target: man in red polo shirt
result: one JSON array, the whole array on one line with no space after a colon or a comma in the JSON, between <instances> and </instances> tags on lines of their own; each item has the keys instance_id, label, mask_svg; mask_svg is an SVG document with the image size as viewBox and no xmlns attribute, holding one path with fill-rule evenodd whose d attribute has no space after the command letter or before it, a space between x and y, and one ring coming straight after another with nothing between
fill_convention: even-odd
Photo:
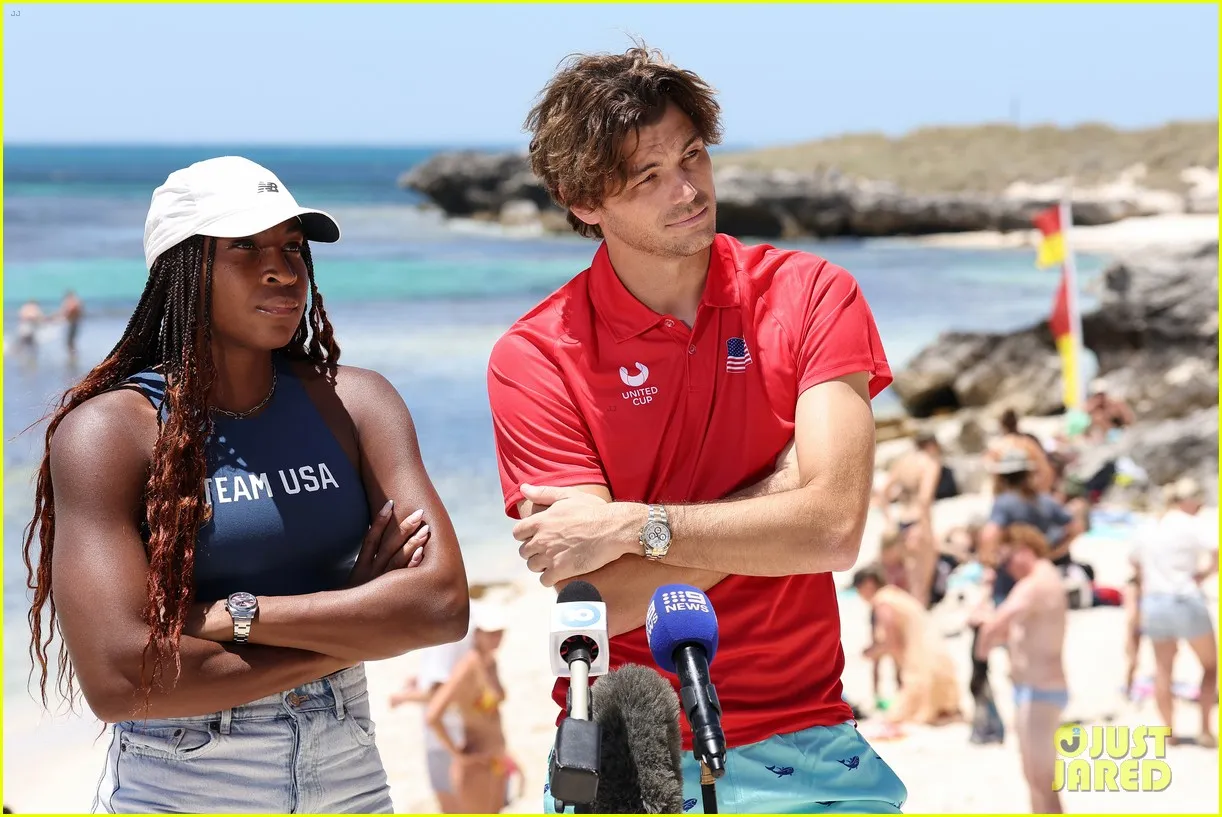
<instances>
[{"instance_id":1,"label":"man in red polo shirt","mask_svg":"<svg viewBox=\"0 0 1222 817\"><path fill-rule=\"evenodd\" d=\"M545 585L559 587L578 576L598 587L608 607L612 665L652 663L643 624L651 593L665 583L687 583L707 590L719 620L719 650L710 671L722 705L728 772L717 783L719 809L729 812L898 812L907 796L902 782L857 731L839 681L844 664L832 571L848 571L856 561L870 497L875 435L871 401L892 379L870 309L851 274L812 254L743 243L715 231L716 202L708 146L720 140L719 106L703 80L641 47L623 54L578 57L552 79L529 118L532 166L579 234L603 239L590 266L513 325L491 352L488 381L501 481L521 555ZM683 723L685 804L697 811L701 791L687 723ZM553 694L562 707L566 692L563 680Z\"/></svg>"}]
</instances>

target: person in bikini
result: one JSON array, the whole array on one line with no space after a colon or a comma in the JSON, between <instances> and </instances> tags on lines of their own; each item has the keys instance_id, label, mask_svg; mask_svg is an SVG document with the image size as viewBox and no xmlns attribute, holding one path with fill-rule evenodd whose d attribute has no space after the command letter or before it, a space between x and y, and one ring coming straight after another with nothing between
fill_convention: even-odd
<instances>
[{"instance_id":1,"label":"person in bikini","mask_svg":"<svg viewBox=\"0 0 1222 817\"><path fill-rule=\"evenodd\" d=\"M939 443L932 434L923 434L916 437L913 450L899 458L889 470L886 481L876 495L876 501L890 521L892 504L898 505L896 526L904 547L908 591L921 605L928 606L938 558L933 529L932 510L943 474L942 452Z\"/></svg>"},{"instance_id":2,"label":"person in bikini","mask_svg":"<svg viewBox=\"0 0 1222 817\"><path fill-rule=\"evenodd\" d=\"M497 670L496 655L502 641L505 625L505 616L501 608L487 601L472 601L473 647L457 663L448 681L438 689L429 702L425 717L437 740L452 756L452 789L463 813L499 813L507 804L507 785L509 778L518 772L518 767L508 752L500 711L505 695ZM462 745L456 743L445 726L445 716L452 707L461 713L464 741Z\"/></svg>"},{"instance_id":3,"label":"person in bikini","mask_svg":"<svg viewBox=\"0 0 1222 817\"><path fill-rule=\"evenodd\" d=\"M419 652L420 665L418 675L406 678L402 687L389 695L389 704L392 709L407 703L427 705L450 677L459 661L472 649L474 630L472 626L465 637L459 641L428 648ZM447 814L464 812L461 799L454 789L452 769L453 761L450 751L440 743L432 726L424 721L423 728L425 759L429 782L437 799L439 811ZM452 741L462 744L462 714L452 707L444 717L444 726Z\"/></svg>"},{"instance_id":4,"label":"person in bikini","mask_svg":"<svg viewBox=\"0 0 1222 817\"><path fill-rule=\"evenodd\" d=\"M1067 619L1067 602L1060 573L1048 558L1050 547L1042 532L1033 525L1018 523L1007 526L998 559L1017 581L997 610L981 615L975 653L977 660L985 661L991 647L1008 643L1015 707L1015 723L1024 774L1029 788L1032 813L1062 813L1059 797L1053 789L1055 761L1054 736L1069 700L1062 655Z\"/></svg>"}]
</instances>

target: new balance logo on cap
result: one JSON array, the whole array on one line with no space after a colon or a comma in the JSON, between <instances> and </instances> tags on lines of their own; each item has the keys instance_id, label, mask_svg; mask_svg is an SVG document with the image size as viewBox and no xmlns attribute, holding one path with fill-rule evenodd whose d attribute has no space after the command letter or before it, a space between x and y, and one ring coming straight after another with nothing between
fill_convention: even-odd
<instances>
[{"instance_id":1,"label":"new balance logo on cap","mask_svg":"<svg viewBox=\"0 0 1222 817\"><path fill-rule=\"evenodd\" d=\"M279 193L279 186L274 182L260 182L258 186L257 192L268 192Z\"/></svg>"}]
</instances>

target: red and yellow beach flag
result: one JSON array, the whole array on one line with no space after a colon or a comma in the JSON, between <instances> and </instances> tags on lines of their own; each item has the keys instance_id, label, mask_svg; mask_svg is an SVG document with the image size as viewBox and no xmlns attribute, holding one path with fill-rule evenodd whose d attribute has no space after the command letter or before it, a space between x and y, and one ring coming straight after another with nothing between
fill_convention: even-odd
<instances>
[{"instance_id":1,"label":"red and yellow beach flag","mask_svg":"<svg viewBox=\"0 0 1222 817\"><path fill-rule=\"evenodd\" d=\"M1060 265L1065 261L1065 247L1064 234L1061 221L1061 207L1057 205L1040 212L1033 219L1035 225L1042 235L1037 251L1037 267L1042 269Z\"/></svg>"},{"instance_id":2,"label":"red and yellow beach flag","mask_svg":"<svg viewBox=\"0 0 1222 817\"><path fill-rule=\"evenodd\" d=\"M1065 237L1066 228L1072 223L1067 202L1041 211L1032 219L1041 236L1037 252L1037 267L1044 268L1060 265L1062 272L1049 321L1049 327L1059 353L1062 364L1063 402L1067 409L1081 409L1085 400L1084 385L1081 379L1082 334L1073 259L1067 249Z\"/></svg>"}]
</instances>

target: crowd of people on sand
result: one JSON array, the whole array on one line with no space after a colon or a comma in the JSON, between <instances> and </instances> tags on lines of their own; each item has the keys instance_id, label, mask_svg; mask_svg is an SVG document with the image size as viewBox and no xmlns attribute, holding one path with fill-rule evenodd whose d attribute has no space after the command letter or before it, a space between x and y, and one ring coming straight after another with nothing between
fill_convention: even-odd
<instances>
[{"instance_id":1,"label":"crowd of people on sand","mask_svg":"<svg viewBox=\"0 0 1222 817\"><path fill-rule=\"evenodd\" d=\"M1131 531L1128 560L1132 570L1125 588L1106 587L1096 582L1093 568L1074 559L1074 543L1091 529L1092 513L1112 496L1108 491L1141 468L1110 461L1085 480L1069 476L1076 458L1089 447L1115 438L1135 421L1132 410L1097 379L1083 411L1067 414L1065 431L1047 440L1021 430L1017 413L1007 410L983 456L992 478L989 515L939 533L933 523L934 503L960 493L935 435L917 435L912 449L891 464L875 493L875 506L887 520L879 558L854 573L853 586L870 609L872 640L864 656L873 663L874 708L882 714L881 737L901 736L905 724L937 725L965 719L960 706L962 687L946 640L935 623L934 608L946 599L951 584L977 599L968 605L966 621L972 630L970 693L975 706L970 741L980 744L1003 742L1006 733L989 684L989 656L994 647L1006 648L1014 698L1013 722L1034 813L1059 813L1061 805L1052 787L1054 769L1053 738L1069 699L1062 650L1070 610L1103 605L1124 606L1127 632L1125 696L1136 695L1135 675L1142 638L1150 642L1155 660L1154 697L1162 725L1173 726L1172 666L1179 644L1186 643L1201 663L1201 682L1195 696L1202 724L1195 740L1172 732L1171 743L1190 741L1209 749L1218 746L1210 723L1217 687L1217 658L1214 628L1201 584L1218 573L1218 532L1198 516L1206 496L1202 485L1188 476L1162 488L1156 512ZM886 658L894 665L896 692L890 701L880 697L880 668Z\"/></svg>"}]
</instances>

